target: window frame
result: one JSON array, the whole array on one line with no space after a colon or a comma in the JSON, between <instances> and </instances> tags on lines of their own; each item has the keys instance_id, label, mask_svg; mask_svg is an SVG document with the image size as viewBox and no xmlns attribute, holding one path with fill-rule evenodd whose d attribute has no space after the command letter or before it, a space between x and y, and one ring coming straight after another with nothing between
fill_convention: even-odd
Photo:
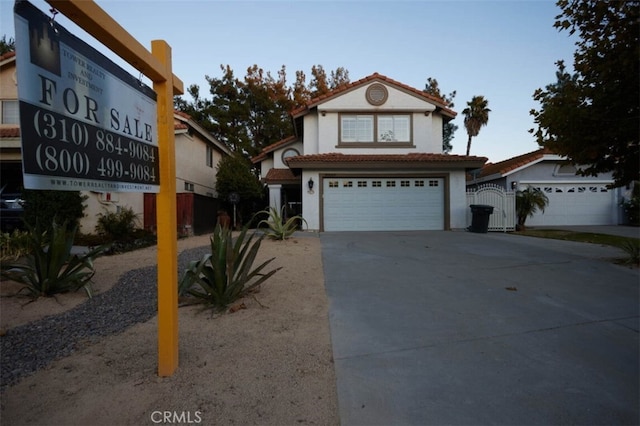
<instances>
[{"instance_id":1,"label":"window frame","mask_svg":"<svg viewBox=\"0 0 640 426\"><path fill-rule=\"evenodd\" d=\"M213 148L211 145L207 145L206 148L206 165L211 168L213 168Z\"/></svg>"},{"instance_id":2,"label":"window frame","mask_svg":"<svg viewBox=\"0 0 640 426\"><path fill-rule=\"evenodd\" d=\"M20 123L19 118L20 120L19 109L19 101L14 99L0 99L0 124L9 125L19 125ZM11 104L15 109L10 112L15 112L15 116L16 122L5 122L5 110L7 104Z\"/></svg>"},{"instance_id":3,"label":"window frame","mask_svg":"<svg viewBox=\"0 0 640 426\"><path fill-rule=\"evenodd\" d=\"M342 112L338 114L338 143L336 147L347 148L412 148L416 147L413 142L414 137L413 132L413 113L405 111L396 111L374 112L369 111L355 112ZM379 118L384 117L408 117L408 141L387 141L381 140L378 133L379 123ZM373 125L372 134L373 136L372 141L343 141L343 124L345 118L360 117L371 117Z\"/></svg>"}]
</instances>

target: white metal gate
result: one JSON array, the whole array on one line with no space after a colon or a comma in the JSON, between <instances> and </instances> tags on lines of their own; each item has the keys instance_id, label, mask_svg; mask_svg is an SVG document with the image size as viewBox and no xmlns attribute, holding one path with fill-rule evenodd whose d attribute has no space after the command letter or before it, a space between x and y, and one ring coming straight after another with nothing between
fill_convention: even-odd
<instances>
[{"instance_id":1,"label":"white metal gate","mask_svg":"<svg viewBox=\"0 0 640 426\"><path fill-rule=\"evenodd\" d=\"M473 204L486 205L490 205L494 207L493 213L490 216L488 231L513 231L516 227L515 192L511 191L506 191L502 186L491 184L485 184L473 189L467 189L467 207ZM470 207L467 211L467 223L470 225L472 221L472 215Z\"/></svg>"}]
</instances>

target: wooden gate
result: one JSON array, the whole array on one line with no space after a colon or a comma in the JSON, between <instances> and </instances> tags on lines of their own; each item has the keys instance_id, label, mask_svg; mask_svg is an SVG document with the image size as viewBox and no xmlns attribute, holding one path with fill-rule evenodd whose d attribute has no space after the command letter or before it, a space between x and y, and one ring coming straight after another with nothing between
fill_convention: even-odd
<instances>
[{"instance_id":1,"label":"wooden gate","mask_svg":"<svg viewBox=\"0 0 640 426\"><path fill-rule=\"evenodd\" d=\"M178 235L183 236L197 235L212 232L216 225L219 200L215 198L200 195L192 193L176 193L177 225L177 229ZM157 216L156 205L156 194L152 193L144 193L144 210L143 219L144 229L148 230L155 233Z\"/></svg>"},{"instance_id":2,"label":"wooden gate","mask_svg":"<svg viewBox=\"0 0 640 426\"><path fill-rule=\"evenodd\" d=\"M177 232L179 236L186 236L193 235L193 193L176 193L177 225ZM144 193L144 219L143 224L145 229L156 233L156 227L157 215L156 206L156 193Z\"/></svg>"},{"instance_id":3,"label":"wooden gate","mask_svg":"<svg viewBox=\"0 0 640 426\"><path fill-rule=\"evenodd\" d=\"M511 191L506 191L502 186L491 184L485 184L472 189L467 189L467 205L470 206L474 204L485 205L490 205L494 207L493 213L490 217L488 228L489 231L514 231L516 227L515 192ZM470 207L467 211L467 223L471 225L472 217Z\"/></svg>"}]
</instances>

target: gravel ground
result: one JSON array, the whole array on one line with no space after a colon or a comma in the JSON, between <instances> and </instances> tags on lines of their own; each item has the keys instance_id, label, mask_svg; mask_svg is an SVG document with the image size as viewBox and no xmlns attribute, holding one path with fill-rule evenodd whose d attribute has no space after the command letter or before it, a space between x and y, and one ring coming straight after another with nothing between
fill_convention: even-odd
<instances>
[{"instance_id":1,"label":"gravel ground","mask_svg":"<svg viewBox=\"0 0 640 426\"><path fill-rule=\"evenodd\" d=\"M152 266L129 271L122 276L116 285L106 292L97 295L76 307L59 315L53 315L9 330L0 340L0 353L2 357L0 372L0 390L17 383L20 379L45 367L53 361L67 356L86 345L94 342L102 337L120 333L136 323L146 322L157 314L157 266ZM211 250L209 245L184 251L178 257L178 276L180 277L190 261L199 259Z\"/></svg>"}]
</instances>

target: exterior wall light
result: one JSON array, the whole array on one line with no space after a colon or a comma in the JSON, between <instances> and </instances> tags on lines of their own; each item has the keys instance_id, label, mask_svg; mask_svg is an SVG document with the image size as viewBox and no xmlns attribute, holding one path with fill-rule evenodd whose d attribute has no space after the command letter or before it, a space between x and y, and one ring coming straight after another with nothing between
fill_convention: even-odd
<instances>
[{"instance_id":1,"label":"exterior wall light","mask_svg":"<svg viewBox=\"0 0 640 426\"><path fill-rule=\"evenodd\" d=\"M310 178L308 182L308 187L309 191L312 191L314 186L314 182L312 178Z\"/></svg>"}]
</instances>

